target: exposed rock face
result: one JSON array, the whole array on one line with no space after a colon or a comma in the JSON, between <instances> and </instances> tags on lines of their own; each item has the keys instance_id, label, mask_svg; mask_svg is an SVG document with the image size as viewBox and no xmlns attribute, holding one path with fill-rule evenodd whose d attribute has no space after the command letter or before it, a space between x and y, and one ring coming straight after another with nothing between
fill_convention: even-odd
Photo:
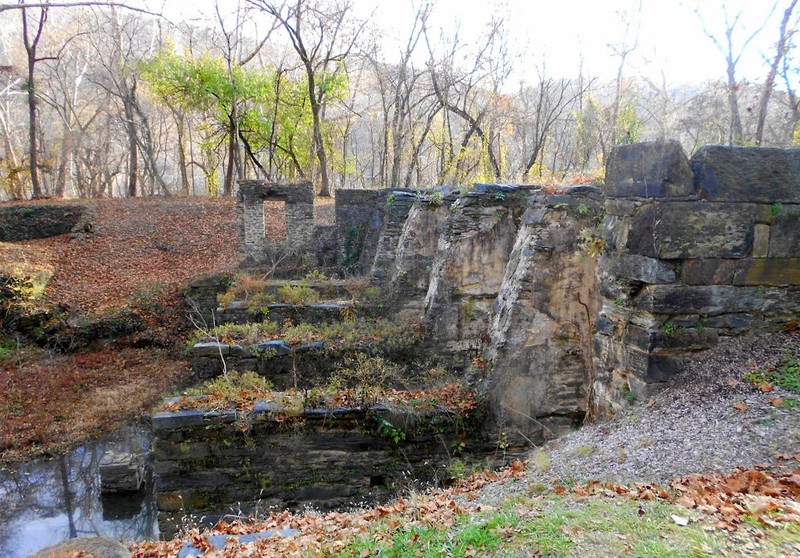
<instances>
[{"instance_id":1,"label":"exposed rock face","mask_svg":"<svg viewBox=\"0 0 800 558\"><path fill-rule=\"evenodd\" d=\"M431 275L440 237L446 229L450 216L450 206L446 204L433 208L426 204L416 203L410 210L396 247L396 255L391 272L390 289L397 294L401 304L408 308L413 308L421 312L430 283Z\"/></svg>"},{"instance_id":2,"label":"exposed rock face","mask_svg":"<svg viewBox=\"0 0 800 558\"><path fill-rule=\"evenodd\" d=\"M591 248L592 236L598 234L597 219L603 208L598 194L577 194L564 203L561 195L557 203L550 202L547 196L538 196L524 215L496 302L490 333L490 342L485 354L488 359L487 389L499 429L503 427L508 435L519 434L535 443L550 438L580 423L588 410L588 387L591 381L593 324L599 308L595 258L586 251Z\"/></svg>"},{"instance_id":3,"label":"exposed rock face","mask_svg":"<svg viewBox=\"0 0 800 558\"><path fill-rule=\"evenodd\" d=\"M238 502L244 510L250 510L259 500L261 509L301 509L308 504L322 510L351 507L364 499L383 501L394 495L396 487L412 480L430 480L441 474L452 454L452 441L463 440L462 449L474 455L487 456L487 463L496 465L495 446L474 434L470 417L459 417L446 410L421 411L392 405L378 405L368 409L307 409L295 417L277 403L258 403L246 417L234 412L189 410L157 413L153 416L155 489L161 520L181 511L221 511ZM248 427L244 432L243 419Z\"/></svg>"},{"instance_id":4,"label":"exposed rock face","mask_svg":"<svg viewBox=\"0 0 800 558\"><path fill-rule=\"evenodd\" d=\"M385 297L398 303L397 309L419 313L427 325L430 358L475 382L483 379L500 428L505 423L529 440L539 441L579 421L587 412L613 411L628 398L647 399L676 373L693 352L715 345L719 338L796 322L800 313L800 150L707 146L689 160L677 142L654 142L616 147L609 158L603 190L581 186L559 195L546 195L537 188L477 184L471 192L440 191L429 199L407 191L343 192L337 196L338 249L354 261L353 269L370 270L373 281L389 291Z\"/></svg>"},{"instance_id":5,"label":"exposed rock face","mask_svg":"<svg viewBox=\"0 0 800 558\"><path fill-rule=\"evenodd\" d=\"M463 369L477 356L487 335L493 304L501 288L509 257L515 241L522 206L517 196L486 194L460 197L452 206L446 229L439 238L436 255L433 262L429 286L425 300L425 318L431 341L438 356L453 367Z\"/></svg>"}]
</instances>

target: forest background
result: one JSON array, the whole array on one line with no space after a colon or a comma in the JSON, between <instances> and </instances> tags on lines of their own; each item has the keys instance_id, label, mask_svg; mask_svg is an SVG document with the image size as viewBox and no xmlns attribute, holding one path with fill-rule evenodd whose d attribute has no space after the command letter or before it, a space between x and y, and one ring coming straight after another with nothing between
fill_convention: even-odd
<instances>
[{"instance_id":1,"label":"forest background","mask_svg":"<svg viewBox=\"0 0 800 558\"><path fill-rule=\"evenodd\" d=\"M540 19L524 18L514 0L459 6L446 0L399 3L403 10L386 12L386 3L368 6L366 0L216 1L192 3L25 2L0 4L0 200L51 197L90 198L153 195L232 195L239 179L255 178L279 182L312 180L322 196L338 189L400 187L418 189L483 182L567 184L601 179L605 160L612 146L644 140L678 139L689 154L704 144L788 146L800 143L800 61L797 51L798 0L753 3L620 1L604 5L593 44L576 35L574 50L536 40L556 32L568 38L591 23L597 3L575 2L574 22L547 18L548 7L539 1ZM678 48L698 51L695 60L668 56ZM654 43L654 17L665 31Z\"/></svg>"}]
</instances>

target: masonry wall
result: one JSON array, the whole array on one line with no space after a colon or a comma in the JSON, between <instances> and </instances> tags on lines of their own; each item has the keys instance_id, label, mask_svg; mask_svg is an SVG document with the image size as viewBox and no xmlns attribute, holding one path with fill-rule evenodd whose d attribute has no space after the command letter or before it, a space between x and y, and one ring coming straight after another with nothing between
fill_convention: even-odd
<instances>
[{"instance_id":1,"label":"masonry wall","mask_svg":"<svg viewBox=\"0 0 800 558\"><path fill-rule=\"evenodd\" d=\"M454 457L454 440L464 440L461 449L486 458L493 465L495 445L474 435L467 424L454 418L446 411L418 411L377 405L369 409L321 409L291 410L274 403L260 403L245 418L233 412L206 412L191 410L157 413L153 418L153 465L156 479L155 490L160 520L167 520L171 513L222 513L237 505L246 511L273 509L300 509L310 505L321 510L349 508L365 501L376 503L390 498L403 486L448 477L446 467ZM402 432L402 436L393 437L393 432Z\"/></svg>"},{"instance_id":2,"label":"masonry wall","mask_svg":"<svg viewBox=\"0 0 800 558\"><path fill-rule=\"evenodd\" d=\"M692 352L713 346L721 337L777 327L796 320L800 311L800 150L708 146L700 150L689 160L677 142L629 145L617 148L609 159L604 190L607 197L604 227L604 250L599 260L602 299L595 340L595 389L600 403L611 411L627 393L638 399L646 399L684 366Z\"/></svg>"},{"instance_id":3,"label":"masonry wall","mask_svg":"<svg viewBox=\"0 0 800 558\"><path fill-rule=\"evenodd\" d=\"M58 203L60 204L51 204L31 205L3 204L0 208L0 242L18 241L49 237L71 233L84 220L87 209L86 205ZM90 226L90 222L86 220L86 227Z\"/></svg>"},{"instance_id":4,"label":"masonry wall","mask_svg":"<svg viewBox=\"0 0 800 558\"><path fill-rule=\"evenodd\" d=\"M352 273L367 273L402 310L418 313L428 326L431 358L461 372L466 380L483 386L498 413L498 425L510 424L535 441L600 410L610 412L630 398L645 400L681 370L694 352L713 346L720 338L796 323L800 314L800 150L707 146L689 159L676 141L618 146L609 157L605 185L576 187L555 195L533 187L489 185L440 192L435 202L409 191L337 191L335 241L339 264Z\"/></svg>"},{"instance_id":5,"label":"masonry wall","mask_svg":"<svg viewBox=\"0 0 800 558\"><path fill-rule=\"evenodd\" d=\"M290 250L297 256L292 263L305 263L313 265L315 261L316 247L316 239L314 219L314 194L312 184L308 182L284 185L253 180L240 181L237 207L238 217L237 221L240 243L248 260L256 262L263 261L267 256L266 251L270 248L265 237L264 214L264 201L271 200L283 201L285 205L286 221L286 249Z\"/></svg>"}]
</instances>

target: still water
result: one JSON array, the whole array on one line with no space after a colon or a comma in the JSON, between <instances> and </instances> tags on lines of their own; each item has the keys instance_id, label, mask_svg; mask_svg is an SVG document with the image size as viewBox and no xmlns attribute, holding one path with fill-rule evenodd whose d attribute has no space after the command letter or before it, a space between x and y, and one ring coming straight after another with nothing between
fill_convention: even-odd
<instances>
[{"instance_id":1,"label":"still water","mask_svg":"<svg viewBox=\"0 0 800 558\"><path fill-rule=\"evenodd\" d=\"M24 558L36 551L69 538L100 535L114 539L135 540L158 539L159 534L156 509L151 494L152 484L148 479L147 488L138 493L108 496L100 494L99 464L106 450L145 452L149 449L149 432L137 426L129 426L115 433L112 438L90 443L55 459L34 461L8 470L0 470L0 557Z\"/></svg>"}]
</instances>

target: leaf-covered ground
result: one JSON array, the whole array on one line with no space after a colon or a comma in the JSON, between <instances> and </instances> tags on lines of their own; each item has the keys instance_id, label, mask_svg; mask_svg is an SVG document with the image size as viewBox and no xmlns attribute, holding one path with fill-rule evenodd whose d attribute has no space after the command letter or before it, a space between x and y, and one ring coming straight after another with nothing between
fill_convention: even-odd
<instances>
[{"instance_id":1,"label":"leaf-covered ground","mask_svg":"<svg viewBox=\"0 0 800 558\"><path fill-rule=\"evenodd\" d=\"M321 556L364 558L374 556L408 557L545 556L604 557L797 556L800 551L800 468L792 474L740 469L727 474L689 476L666 485L601 483L592 482L570 485L529 483L526 464L518 462L498 473L487 472L474 474L448 489L410 495L385 505L346 513L302 513L276 512L256 522L222 521L211 531L187 530L181 538L166 542L142 542L130 547L135 558L172 558L188 541L210 558ZM224 550L215 549L208 539L210 534L239 535L268 530L298 529L300 534L285 538L278 536L242 544L230 536ZM501 495L488 502L481 496L486 488L513 484L515 496Z\"/></svg>"},{"instance_id":2,"label":"leaf-covered ground","mask_svg":"<svg viewBox=\"0 0 800 558\"><path fill-rule=\"evenodd\" d=\"M12 243L17 248L28 247L53 265L55 273L45 293L48 302L99 315L116 308L124 308L140 297L181 287L189 278L233 266L239 259L234 200L195 198L184 199L136 198L103 200L88 203L88 219L92 226L92 232Z\"/></svg>"},{"instance_id":3,"label":"leaf-covered ground","mask_svg":"<svg viewBox=\"0 0 800 558\"><path fill-rule=\"evenodd\" d=\"M45 270L49 280L41 302L67 309L68 314L104 317L122 309L135 310L147 321L149 337L182 345L183 304L175 295L190 278L232 267L238 262L235 202L229 199L137 199L87 201L87 219L93 231L21 242L0 243L0 266L9 269L22 265ZM188 366L174 351L100 345L90 351L68 356L30 348L17 348L13 333L0 340L5 348L0 357L0 440L0 461L13 461L44 452L57 451L93 435L114 428L151 406L172 385L186 375Z\"/></svg>"},{"instance_id":4,"label":"leaf-covered ground","mask_svg":"<svg viewBox=\"0 0 800 558\"><path fill-rule=\"evenodd\" d=\"M38 453L61 451L90 437L120 427L125 422L148 410L172 385L186 375L188 366L160 349L107 349L69 355L59 355L28 352L0 361L0 379L4 388L0 393L0 461L12 461L27 458Z\"/></svg>"}]
</instances>

